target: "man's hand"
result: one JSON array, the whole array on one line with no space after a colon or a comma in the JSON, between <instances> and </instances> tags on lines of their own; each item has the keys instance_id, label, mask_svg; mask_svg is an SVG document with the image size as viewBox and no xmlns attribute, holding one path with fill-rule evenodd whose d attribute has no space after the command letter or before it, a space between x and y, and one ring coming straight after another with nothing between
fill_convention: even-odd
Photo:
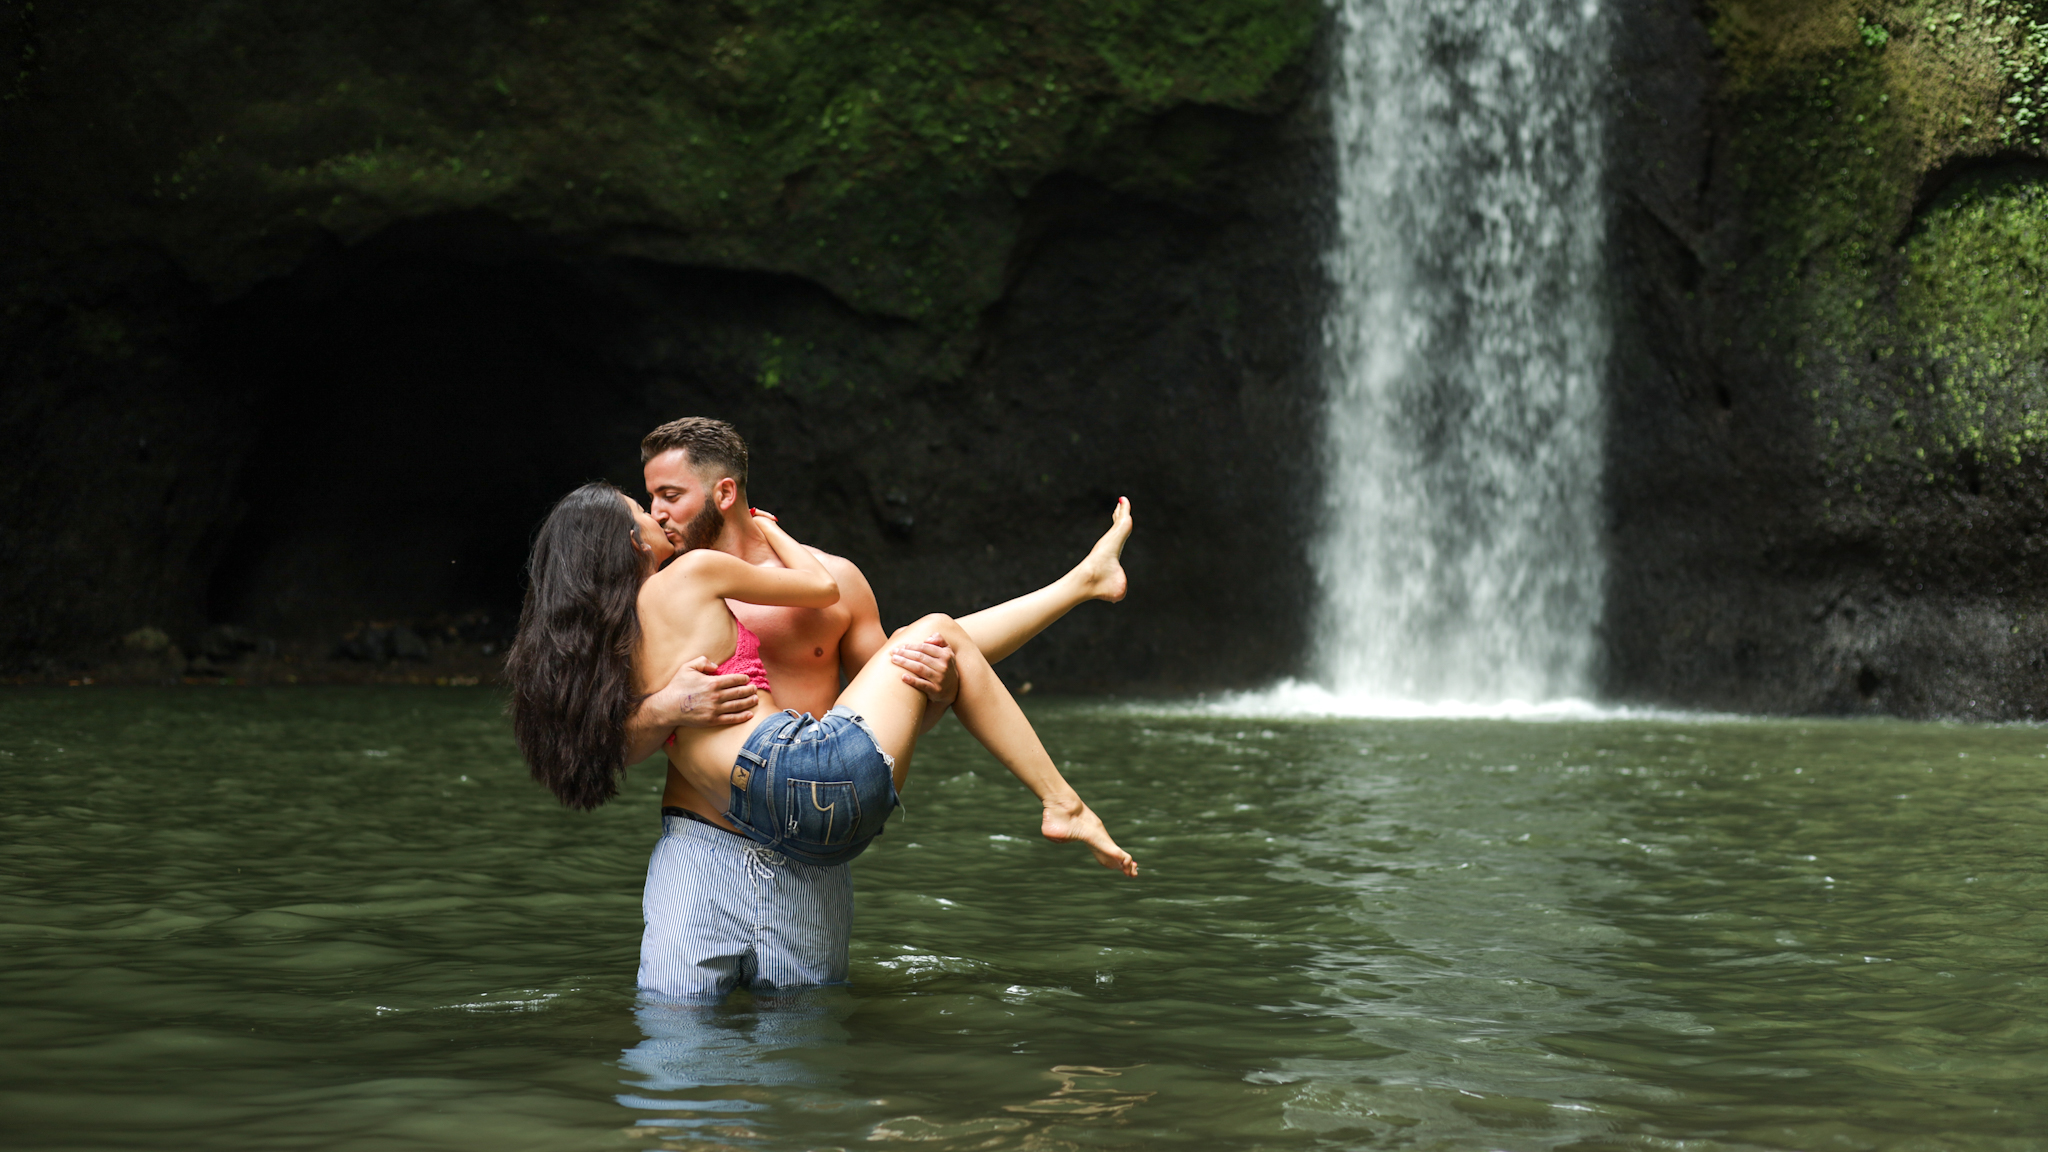
<instances>
[{"instance_id":1,"label":"man's hand","mask_svg":"<svg viewBox=\"0 0 2048 1152\"><path fill-rule=\"evenodd\" d=\"M649 699L649 704L659 701L660 715L672 727L720 727L742 722L752 716L758 694L745 674L717 675L715 663L701 656L684 663L668 686Z\"/></svg>"},{"instance_id":2,"label":"man's hand","mask_svg":"<svg viewBox=\"0 0 2048 1152\"><path fill-rule=\"evenodd\" d=\"M924 641L900 645L891 651L891 661L904 671L903 681L925 695L930 702L921 731L928 731L957 698L959 690L958 673L954 654L942 636L936 634Z\"/></svg>"},{"instance_id":3,"label":"man's hand","mask_svg":"<svg viewBox=\"0 0 2048 1152\"><path fill-rule=\"evenodd\" d=\"M672 730L678 727L722 727L742 723L752 716L758 696L747 676L739 674L716 675L716 665L701 655L683 664L669 684L644 700L626 728L626 764L637 763L658 752Z\"/></svg>"}]
</instances>

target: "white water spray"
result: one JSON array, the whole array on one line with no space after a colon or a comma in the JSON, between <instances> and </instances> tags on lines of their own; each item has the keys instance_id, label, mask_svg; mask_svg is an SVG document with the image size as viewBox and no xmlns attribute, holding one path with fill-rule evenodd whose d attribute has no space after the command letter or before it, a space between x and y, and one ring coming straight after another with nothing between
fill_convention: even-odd
<instances>
[{"instance_id":1,"label":"white water spray","mask_svg":"<svg viewBox=\"0 0 2048 1152\"><path fill-rule=\"evenodd\" d=\"M1607 22L1598 0L1339 0L1341 59L1333 102L1338 164L1338 238L1328 258L1337 293L1328 321L1327 520L1314 557L1322 594L1316 676L1341 701L1551 702L1589 692L1604 569L1598 539L1602 375L1608 341L1600 295L1603 134L1597 88L1606 66Z\"/></svg>"}]
</instances>

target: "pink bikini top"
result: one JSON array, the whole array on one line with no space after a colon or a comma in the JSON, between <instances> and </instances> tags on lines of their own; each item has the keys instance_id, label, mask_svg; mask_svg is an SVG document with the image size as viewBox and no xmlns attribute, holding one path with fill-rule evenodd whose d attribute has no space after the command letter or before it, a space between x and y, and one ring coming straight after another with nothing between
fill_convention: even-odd
<instances>
[{"instance_id":1,"label":"pink bikini top","mask_svg":"<svg viewBox=\"0 0 2048 1152\"><path fill-rule=\"evenodd\" d=\"M758 636L735 616L735 650L732 656L715 669L718 675L745 674L757 691L772 692L772 686L767 676L765 666L759 652L760 644Z\"/></svg>"},{"instance_id":2,"label":"pink bikini top","mask_svg":"<svg viewBox=\"0 0 2048 1152\"><path fill-rule=\"evenodd\" d=\"M772 686L766 674L765 665L759 654L759 637L735 617L735 653L715 669L717 675L744 674L758 691L772 692ZM676 735L672 731L664 744L673 745L676 741Z\"/></svg>"}]
</instances>

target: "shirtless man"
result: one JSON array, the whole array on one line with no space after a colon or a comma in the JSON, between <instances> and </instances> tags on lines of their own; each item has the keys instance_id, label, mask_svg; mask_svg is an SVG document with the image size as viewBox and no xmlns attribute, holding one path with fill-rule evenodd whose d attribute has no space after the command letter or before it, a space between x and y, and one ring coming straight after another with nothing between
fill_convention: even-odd
<instances>
[{"instance_id":1,"label":"shirtless man","mask_svg":"<svg viewBox=\"0 0 2048 1152\"><path fill-rule=\"evenodd\" d=\"M780 567L780 562L758 534L742 530L750 515L746 499L747 449L735 430L721 421L691 417L664 424L643 438L641 453L651 512L678 552L713 546L756 564ZM840 602L827 609L768 607L729 601L733 613L760 637L762 655L779 704L821 717L840 693L842 675L849 680L888 641L872 589L856 566L844 558L813 549L841 588ZM625 763L636 764L657 753L674 727L740 724L753 714L757 696L744 675L717 676L710 661L701 657L687 665L666 688L647 699L628 726ZM925 727L935 724L958 693L952 653L938 640L899 648L894 657L906 680L933 701Z\"/></svg>"},{"instance_id":2,"label":"shirtless man","mask_svg":"<svg viewBox=\"0 0 2048 1152\"><path fill-rule=\"evenodd\" d=\"M645 923L639 983L648 992L688 997L719 995L742 983L758 992L845 981L853 906L850 865L810 866L755 848L671 765L663 797L664 845L651 863L643 903ZM747 447L731 426L715 419L685 418L657 427L641 444L651 513L678 552L713 547L759 565L784 567L752 521L746 497ZM727 602L730 609L756 635L777 705L823 717L841 693L841 676L852 678L888 641L871 588L855 564L812 548L838 585L839 601L823 610ZM980 646L990 661L999 661L1084 599L1121 600L1126 586L1118 555L1131 525L1123 504L1111 530L1076 569L1049 586L977 613L991 639ZM643 704L627 727L627 764L653 755L678 726L740 723L751 717L758 699L744 676L721 676L701 657ZM925 727L935 723L959 692L953 653L938 636L893 650L904 680L939 706L927 709ZM749 853L745 867L735 865L738 853Z\"/></svg>"}]
</instances>

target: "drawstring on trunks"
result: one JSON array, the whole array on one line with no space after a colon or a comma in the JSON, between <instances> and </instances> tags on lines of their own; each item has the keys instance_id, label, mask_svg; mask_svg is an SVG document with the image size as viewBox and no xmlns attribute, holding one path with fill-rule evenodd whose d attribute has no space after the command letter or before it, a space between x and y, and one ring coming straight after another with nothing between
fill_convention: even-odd
<instances>
[{"instance_id":1,"label":"drawstring on trunks","mask_svg":"<svg viewBox=\"0 0 2048 1152\"><path fill-rule=\"evenodd\" d=\"M762 880L773 881L776 875L771 866L785 862L781 854L764 846L748 844L743 850L747 860L747 868L750 875Z\"/></svg>"}]
</instances>

